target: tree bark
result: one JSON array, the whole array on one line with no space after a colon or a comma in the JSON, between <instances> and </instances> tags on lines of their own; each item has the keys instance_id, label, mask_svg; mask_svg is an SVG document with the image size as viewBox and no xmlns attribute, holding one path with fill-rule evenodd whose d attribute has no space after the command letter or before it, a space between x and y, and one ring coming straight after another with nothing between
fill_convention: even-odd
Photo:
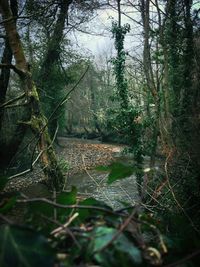
<instances>
[{"instance_id":1,"label":"tree bark","mask_svg":"<svg viewBox=\"0 0 200 267\"><path fill-rule=\"evenodd\" d=\"M10 74L10 69L8 68L4 68L1 70L0 79L0 106L5 102L7 90L9 82ZM4 64L10 65L12 61L12 51L10 47L9 42L7 38L5 38L5 46L1 63ZM15 0L11 0L11 10L14 17L16 17L18 12L17 3L17 1ZM1 133L2 122L4 110L2 107L0 110L0 131Z\"/></svg>"},{"instance_id":2,"label":"tree bark","mask_svg":"<svg viewBox=\"0 0 200 267\"><path fill-rule=\"evenodd\" d=\"M6 67L1 69L0 80L0 134L0 146L1 148L0 153L1 163L0 163L2 170L7 167L13 157L16 153L23 139L25 132L25 128L22 124L17 124L15 128L11 131L9 131L10 125L6 120L6 113L4 105L6 100L6 96L9 83L10 75L10 68ZM7 66L11 65L12 61L13 54L7 37L5 37L5 44L1 64ZM10 7L13 17L17 18L18 12L18 5L17 0L10 0ZM27 114L24 114L22 119L27 118ZM7 138L4 138L5 133L7 134ZM7 110L7 114L11 114ZM13 22L16 23L16 18Z\"/></svg>"}]
</instances>

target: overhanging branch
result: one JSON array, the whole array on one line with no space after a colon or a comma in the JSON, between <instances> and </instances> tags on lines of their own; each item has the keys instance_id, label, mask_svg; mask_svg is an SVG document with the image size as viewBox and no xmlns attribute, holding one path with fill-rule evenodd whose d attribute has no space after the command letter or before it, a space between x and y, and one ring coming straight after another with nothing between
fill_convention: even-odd
<instances>
[{"instance_id":1,"label":"overhanging branch","mask_svg":"<svg viewBox=\"0 0 200 267\"><path fill-rule=\"evenodd\" d=\"M0 104L0 108L9 107L10 107L10 105L17 101L21 99L25 96L25 93L22 94L13 99L9 100L1 105Z\"/></svg>"},{"instance_id":2,"label":"overhanging branch","mask_svg":"<svg viewBox=\"0 0 200 267\"><path fill-rule=\"evenodd\" d=\"M24 72L16 67L15 65L9 64L2 64L4 63L0 64L0 69L7 68L7 69L11 69L19 75L20 77L24 76Z\"/></svg>"}]
</instances>

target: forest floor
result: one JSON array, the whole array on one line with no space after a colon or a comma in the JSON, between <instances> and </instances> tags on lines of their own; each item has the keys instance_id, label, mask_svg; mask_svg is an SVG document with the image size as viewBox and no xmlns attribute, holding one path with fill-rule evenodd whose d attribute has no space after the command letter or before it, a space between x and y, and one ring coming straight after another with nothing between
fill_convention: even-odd
<instances>
[{"instance_id":1,"label":"forest floor","mask_svg":"<svg viewBox=\"0 0 200 267\"><path fill-rule=\"evenodd\" d=\"M59 144L56 148L56 152L60 163L68 169L66 174L68 177L80 173L84 172L84 170L92 169L96 166L103 165L107 165L116 160L116 156L118 158L125 147L124 145L100 143L98 140L90 140L74 138L59 137L58 140ZM23 189L30 186L38 183L44 181L45 178L43 172L39 166L40 165L36 165L32 172L27 173L27 174L13 179L8 182L4 191L9 192Z\"/></svg>"}]
</instances>

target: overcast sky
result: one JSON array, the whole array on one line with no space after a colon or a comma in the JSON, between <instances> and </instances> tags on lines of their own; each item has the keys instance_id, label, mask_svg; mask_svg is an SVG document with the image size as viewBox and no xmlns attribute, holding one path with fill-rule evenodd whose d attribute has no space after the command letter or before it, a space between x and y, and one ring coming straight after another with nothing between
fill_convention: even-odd
<instances>
[{"instance_id":1,"label":"overcast sky","mask_svg":"<svg viewBox=\"0 0 200 267\"><path fill-rule=\"evenodd\" d=\"M107 8L102 10L98 10L97 13L91 21L83 26L87 32L92 34L88 34L76 31L71 33L71 39L75 45L78 50L84 54L96 56L105 52L106 51L115 51L111 31L111 26L113 20L117 21L117 11L111 8ZM123 15L123 12L127 14L129 17L133 18L136 22L141 21L140 13L132 8L121 5L122 14L122 25L126 23L130 24L131 28L130 34L127 34L125 38L125 49L133 55L137 55L142 53L142 27L126 16ZM200 0L194 0L193 4L193 8L198 9L200 8ZM150 9L156 11L154 5L151 5ZM160 4L160 8L164 10L164 5L163 8Z\"/></svg>"},{"instance_id":2,"label":"overcast sky","mask_svg":"<svg viewBox=\"0 0 200 267\"><path fill-rule=\"evenodd\" d=\"M111 28L113 20L117 21L117 11L110 9L106 9L102 10L100 9L94 17L90 22L86 24L85 29L86 31L92 34L83 33L79 31L71 32L71 39L75 44L78 49L84 53L86 52L88 55L92 55L97 56L102 53L106 51L111 51L113 46L114 51L114 42L112 38ZM127 34L125 40L125 49L130 50L132 46L136 46L139 45L139 40L137 34L141 32L141 28L135 31L136 36L130 36L130 34ZM132 21L128 18L122 14L122 25L128 23L130 24L132 29L132 33L134 32L134 28L138 25L134 25ZM137 14L135 14L136 19L139 19ZM129 12L131 11L125 10Z\"/></svg>"}]
</instances>

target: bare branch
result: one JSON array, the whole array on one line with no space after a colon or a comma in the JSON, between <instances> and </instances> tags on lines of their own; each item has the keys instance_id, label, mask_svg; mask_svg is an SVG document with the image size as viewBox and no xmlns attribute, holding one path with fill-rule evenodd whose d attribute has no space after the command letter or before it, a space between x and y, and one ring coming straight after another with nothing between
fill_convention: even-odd
<instances>
[{"instance_id":1,"label":"bare branch","mask_svg":"<svg viewBox=\"0 0 200 267\"><path fill-rule=\"evenodd\" d=\"M44 150L40 151L40 152L37 156L35 160L33 161L34 152L33 153L31 163L31 167L28 169L22 172L21 172L9 177L8 180L12 180L11 179L19 177L28 173L32 171L34 166L40 158L44 152L50 148L55 140L55 138L57 134L58 130L58 126L57 126L54 136L51 143L46 150ZM35 151L35 147L34 149L33 151ZM37 143L36 144L37 146Z\"/></svg>"},{"instance_id":2,"label":"bare branch","mask_svg":"<svg viewBox=\"0 0 200 267\"><path fill-rule=\"evenodd\" d=\"M78 204L71 205L67 205L59 204L45 198L30 198L32 199L26 198L28 199L21 199L17 200L17 203L24 203L41 202L46 203L53 206L58 208L69 209L77 209L75 208L81 209L85 209L96 210L104 212L110 214L119 216L120 215L126 217L126 215L125 214L121 214L116 211L113 211L112 209L100 207L99 206L85 205L76 205ZM22 195L23 197L26 195Z\"/></svg>"},{"instance_id":3,"label":"bare branch","mask_svg":"<svg viewBox=\"0 0 200 267\"><path fill-rule=\"evenodd\" d=\"M25 93L21 94L21 95L16 97L16 98L9 100L3 104L1 106L0 104L0 108L3 108L8 106L21 99L25 96Z\"/></svg>"},{"instance_id":4,"label":"bare branch","mask_svg":"<svg viewBox=\"0 0 200 267\"><path fill-rule=\"evenodd\" d=\"M20 77L24 76L24 72L16 67L15 65L9 64L0 64L0 69L5 68L14 70Z\"/></svg>"}]
</instances>

